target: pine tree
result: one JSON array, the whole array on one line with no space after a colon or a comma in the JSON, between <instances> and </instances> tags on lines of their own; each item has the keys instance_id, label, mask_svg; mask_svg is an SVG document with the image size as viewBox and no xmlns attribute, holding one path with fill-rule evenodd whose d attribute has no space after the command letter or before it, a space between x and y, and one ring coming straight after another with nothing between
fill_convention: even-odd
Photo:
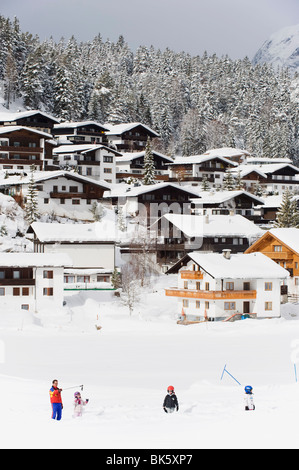
<instances>
[{"instance_id":1,"label":"pine tree","mask_svg":"<svg viewBox=\"0 0 299 470\"><path fill-rule=\"evenodd\" d=\"M155 183L155 176L154 157L151 148L151 146L150 139L148 138L145 151L144 160L144 169L143 184L148 185L156 184Z\"/></svg>"},{"instance_id":2,"label":"pine tree","mask_svg":"<svg viewBox=\"0 0 299 470\"><path fill-rule=\"evenodd\" d=\"M231 172L230 171L226 171L223 178L223 182L222 189L224 190L231 191L235 190L235 181L233 176Z\"/></svg>"},{"instance_id":3,"label":"pine tree","mask_svg":"<svg viewBox=\"0 0 299 470\"><path fill-rule=\"evenodd\" d=\"M209 191L210 187L210 185L206 174L204 174L202 178L201 190L204 191Z\"/></svg>"},{"instance_id":4,"label":"pine tree","mask_svg":"<svg viewBox=\"0 0 299 470\"><path fill-rule=\"evenodd\" d=\"M296 199L293 199L293 195L291 191L286 190L283 195L283 199L276 218L275 227L280 228L291 228L289 227L299 228L299 213Z\"/></svg>"},{"instance_id":5,"label":"pine tree","mask_svg":"<svg viewBox=\"0 0 299 470\"><path fill-rule=\"evenodd\" d=\"M25 207L25 219L28 223L29 225L36 221L39 217L38 208L37 191L34 174L35 170L34 164L31 168L31 175L28 187L27 198L26 204Z\"/></svg>"}]
</instances>

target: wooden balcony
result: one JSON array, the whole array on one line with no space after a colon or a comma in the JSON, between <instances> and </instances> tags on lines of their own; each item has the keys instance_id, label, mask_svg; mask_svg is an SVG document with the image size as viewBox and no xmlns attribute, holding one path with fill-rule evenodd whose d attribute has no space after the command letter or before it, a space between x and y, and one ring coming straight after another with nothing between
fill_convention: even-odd
<instances>
[{"instance_id":1,"label":"wooden balcony","mask_svg":"<svg viewBox=\"0 0 299 470\"><path fill-rule=\"evenodd\" d=\"M271 258L273 260L292 260L293 258L293 254L290 252L283 251L279 252L269 251L270 252L265 252L263 251L262 253L267 256Z\"/></svg>"},{"instance_id":2,"label":"wooden balcony","mask_svg":"<svg viewBox=\"0 0 299 470\"><path fill-rule=\"evenodd\" d=\"M181 279L188 280L199 280L203 279L203 273L199 271L183 270L181 272L180 270L181 278Z\"/></svg>"},{"instance_id":3,"label":"wooden balcony","mask_svg":"<svg viewBox=\"0 0 299 470\"><path fill-rule=\"evenodd\" d=\"M208 291L194 290L188 289L171 288L165 290L166 296L172 296L182 298L188 298L208 300L233 300L238 299L249 300L256 299L256 290L252 290L218 291Z\"/></svg>"}]
</instances>

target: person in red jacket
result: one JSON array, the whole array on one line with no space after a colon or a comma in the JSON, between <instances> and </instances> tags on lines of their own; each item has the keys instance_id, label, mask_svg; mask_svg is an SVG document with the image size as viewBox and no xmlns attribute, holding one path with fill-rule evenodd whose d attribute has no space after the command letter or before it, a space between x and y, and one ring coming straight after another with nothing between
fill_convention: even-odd
<instances>
[{"instance_id":1,"label":"person in red jacket","mask_svg":"<svg viewBox=\"0 0 299 470\"><path fill-rule=\"evenodd\" d=\"M52 407L52 419L61 420L63 407L61 394L62 390L62 389L58 388L58 379L57 381L56 379L52 381L52 387L51 387L49 392L50 396L50 400Z\"/></svg>"}]
</instances>

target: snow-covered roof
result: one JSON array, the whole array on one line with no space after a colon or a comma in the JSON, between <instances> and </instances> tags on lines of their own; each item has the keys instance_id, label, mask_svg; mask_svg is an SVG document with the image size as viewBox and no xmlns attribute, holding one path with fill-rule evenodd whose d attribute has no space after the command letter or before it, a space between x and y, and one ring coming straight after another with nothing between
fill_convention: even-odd
<instances>
[{"instance_id":1,"label":"snow-covered roof","mask_svg":"<svg viewBox=\"0 0 299 470\"><path fill-rule=\"evenodd\" d=\"M257 165L259 164L242 164L237 167L239 168L234 169L233 172L240 172L241 177L244 177L252 172L256 172L260 174L262 176L266 178L267 178L267 174L271 174L282 169L286 167L288 167L292 169L298 174L299 172L299 168L287 162L285 163L268 163Z\"/></svg>"},{"instance_id":2,"label":"snow-covered roof","mask_svg":"<svg viewBox=\"0 0 299 470\"><path fill-rule=\"evenodd\" d=\"M95 121L90 121L86 120L88 121L72 122L63 122L54 125L54 131L55 129L72 128L76 128L85 126L92 125L99 127L105 130L107 130L109 129L105 126Z\"/></svg>"},{"instance_id":3,"label":"snow-covered roof","mask_svg":"<svg viewBox=\"0 0 299 470\"><path fill-rule=\"evenodd\" d=\"M25 130L42 136L48 139L49 139L50 134L48 133L43 132L31 127L21 126L2 126L4 127L0 127L0 135L1 135L18 131L23 130Z\"/></svg>"},{"instance_id":4,"label":"snow-covered roof","mask_svg":"<svg viewBox=\"0 0 299 470\"><path fill-rule=\"evenodd\" d=\"M58 170L56 171L35 171L33 174L34 181L37 183L44 181L61 177L65 177L73 180L82 182L91 183L94 185L102 187L110 191L111 185L105 181L101 180L97 180L84 176L78 174L70 171L62 170ZM1 175L0 173L0 187L6 186L23 185L29 184L31 177L31 173L29 173L25 176L21 175L16 175L8 176L4 173Z\"/></svg>"},{"instance_id":5,"label":"snow-covered roof","mask_svg":"<svg viewBox=\"0 0 299 470\"><path fill-rule=\"evenodd\" d=\"M66 144L64 145L60 145L55 149L53 149L53 155L64 154L80 153L84 154L89 152L98 150L103 149L108 152L110 152L120 157L121 153L113 149L102 144Z\"/></svg>"},{"instance_id":6,"label":"snow-covered roof","mask_svg":"<svg viewBox=\"0 0 299 470\"><path fill-rule=\"evenodd\" d=\"M250 154L248 151L236 148L227 147L223 147L223 148L212 149L205 152L205 155L214 156L220 156L229 158L243 156L241 155L249 156Z\"/></svg>"},{"instance_id":7,"label":"snow-covered roof","mask_svg":"<svg viewBox=\"0 0 299 470\"><path fill-rule=\"evenodd\" d=\"M91 242L95 243L106 242L113 242L125 233L118 231L117 226L114 220L106 219L100 222L77 224L44 223L38 222L34 222L29 229L29 233L33 230L39 241L43 243L61 243L65 242L70 243L78 243Z\"/></svg>"},{"instance_id":8,"label":"snow-covered roof","mask_svg":"<svg viewBox=\"0 0 299 470\"><path fill-rule=\"evenodd\" d=\"M263 198L260 198L244 190L236 190L234 191L214 191L216 192L203 191L199 192L199 198L191 199L191 202L201 205L210 204L220 204L230 200L241 195L244 195L255 201L258 204L263 204L264 202Z\"/></svg>"},{"instance_id":9,"label":"snow-covered roof","mask_svg":"<svg viewBox=\"0 0 299 470\"><path fill-rule=\"evenodd\" d=\"M226 215L211 215L207 216L183 214L173 214L169 213L162 216L175 226L180 231L188 237L233 237L253 239L261 237L265 232L246 218L240 215L234 215L230 216Z\"/></svg>"},{"instance_id":10,"label":"snow-covered roof","mask_svg":"<svg viewBox=\"0 0 299 470\"><path fill-rule=\"evenodd\" d=\"M120 135L133 129L139 126L143 127L146 130L152 134L157 137L159 137L159 134L149 127L139 122L134 122L130 123L125 123L114 125L108 124L110 123L105 123L104 126L110 130L105 134L108 135Z\"/></svg>"},{"instance_id":11,"label":"snow-covered roof","mask_svg":"<svg viewBox=\"0 0 299 470\"><path fill-rule=\"evenodd\" d=\"M135 152L127 153L123 153L122 156L116 158L116 162L118 163L121 163L130 162L138 158L144 157L145 153L145 151L141 151L143 152ZM172 158L160 153L156 151L152 151L152 154L160 157L165 160L169 162L173 162L173 160Z\"/></svg>"},{"instance_id":12,"label":"snow-covered roof","mask_svg":"<svg viewBox=\"0 0 299 470\"><path fill-rule=\"evenodd\" d=\"M143 194L168 187L176 188L179 191L187 192L195 197L198 197L198 191L188 189L187 187L178 185L179 184L164 182L160 182L162 183L158 183L151 185L144 185L134 186L123 183L112 186L110 191L104 193L104 197L137 197L142 194Z\"/></svg>"},{"instance_id":13,"label":"snow-covered roof","mask_svg":"<svg viewBox=\"0 0 299 470\"><path fill-rule=\"evenodd\" d=\"M192 252L187 255L205 271L213 277L215 278L236 279L286 279L290 275L288 271L266 256L259 252L246 254L231 254L229 259L218 253L208 253Z\"/></svg>"},{"instance_id":14,"label":"snow-covered roof","mask_svg":"<svg viewBox=\"0 0 299 470\"><path fill-rule=\"evenodd\" d=\"M177 165L198 164L202 164L202 163L216 159L218 159L232 167L236 167L239 165L231 160L229 160L229 159L219 155L209 155L203 154L205 155L195 155L184 157L180 156L176 157L172 164L170 165Z\"/></svg>"},{"instance_id":15,"label":"snow-covered roof","mask_svg":"<svg viewBox=\"0 0 299 470\"><path fill-rule=\"evenodd\" d=\"M21 253L0 253L0 266L3 267L62 267L66 266L71 267L73 264L71 260L67 254L62 253L58 254L50 253Z\"/></svg>"},{"instance_id":16,"label":"snow-covered roof","mask_svg":"<svg viewBox=\"0 0 299 470\"><path fill-rule=\"evenodd\" d=\"M28 110L30 111L10 112L0 112L0 122L12 122L17 120L20 119L33 116L37 114L40 114L48 119L49 119L56 122L57 123L61 122L60 121L51 115L39 110Z\"/></svg>"}]
</instances>

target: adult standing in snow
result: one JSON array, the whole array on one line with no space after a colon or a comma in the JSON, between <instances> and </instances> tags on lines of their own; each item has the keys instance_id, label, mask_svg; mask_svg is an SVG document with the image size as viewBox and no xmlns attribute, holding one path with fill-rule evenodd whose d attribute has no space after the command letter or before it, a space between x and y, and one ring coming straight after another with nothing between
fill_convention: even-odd
<instances>
[{"instance_id":1,"label":"adult standing in snow","mask_svg":"<svg viewBox=\"0 0 299 470\"><path fill-rule=\"evenodd\" d=\"M62 390L62 389L58 388L58 380L56 379L52 381L52 386L49 391L50 395L50 400L52 407L52 419L61 420L63 407L61 394Z\"/></svg>"},{"instance_id":2,"label":"adult standing in snow","mask_svg":"<svg viewBox=\"0 0 299 470\"><path fill-rule=\"evenodd\" d=\"M167 394L164 400L163 407L163 408L166 413L171 413L175 411L175 408L177 412L179 410L179 406L177 397L175 394L174 388L173 386L169 386L167 389Z\"/></svg>"}]
</instances>

